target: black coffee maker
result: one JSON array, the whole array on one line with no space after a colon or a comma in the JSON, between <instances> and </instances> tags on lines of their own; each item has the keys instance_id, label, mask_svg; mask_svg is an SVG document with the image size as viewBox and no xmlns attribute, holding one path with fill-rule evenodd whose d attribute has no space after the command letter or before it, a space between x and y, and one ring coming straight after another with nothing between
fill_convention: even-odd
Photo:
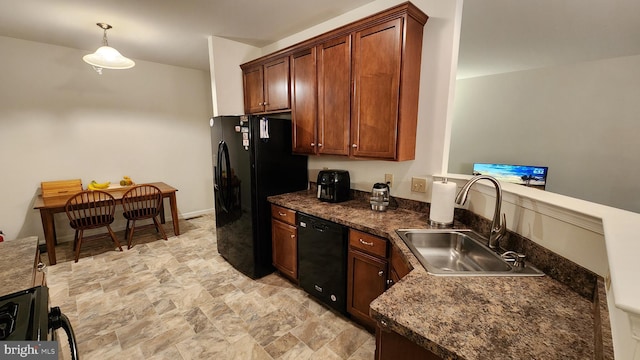
<instances>
[{"instance_id":1,"label":"black coffee maker","mask_svg":"<svg viewBox=\"0 0 640 360\"><path fill-rule=\"evenodd\" d=\"M345 170L322 170L318 173L317 182L317 198L322 201L335 203L349 200L350 194L350 181L349 172Z\"/></svg>"}]
</instances>

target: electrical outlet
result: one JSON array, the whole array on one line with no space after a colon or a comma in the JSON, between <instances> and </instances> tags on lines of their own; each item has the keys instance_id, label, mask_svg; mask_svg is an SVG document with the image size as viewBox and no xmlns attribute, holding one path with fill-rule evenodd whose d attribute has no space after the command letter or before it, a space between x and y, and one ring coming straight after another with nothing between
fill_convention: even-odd
<instances>
[{"instance_id":1,"label":"electrical outlet","mask_svg":"<svg viewBox=\"0 0 640 360\"><path fill-rule=\"evenodd\" d=\"M411 186L411 191L413 192L426 193L427 184L427 180L426 178L412 177Z\"/></svg>"},{"instance_id":2,"label":"electrical outlet","mask_svg":"<svg viewBox=\"0 0 640 360\"><path fill-rule=\"evenodd\" d=\"M384 182L388 184L390 188L393 184L393 174L385 174L385 178Z\"/></svg>"}]
</instances>

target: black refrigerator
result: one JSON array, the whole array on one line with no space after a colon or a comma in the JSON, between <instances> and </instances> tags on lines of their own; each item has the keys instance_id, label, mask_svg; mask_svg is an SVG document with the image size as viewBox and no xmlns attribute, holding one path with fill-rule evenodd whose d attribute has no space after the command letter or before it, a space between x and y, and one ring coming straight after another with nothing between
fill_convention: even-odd
<instances>
[{"instance_id":1,"label":"black refrigerator","mask_svg":"<svg viewBox=\"0 0 640 360\"><path fill-rule=\"evenodd\" d=\"M274 117L241 115L215 117L210 120L214 176L214 189L217 247L218 251L232 266L251 278L258 278L275 271L272 265L271 238L271 216L270 205L267 200L268 196L307 189L308 185L307 160L306 156L292 154L292 142L291 121L289 116Z\"/></svg>"}]
</instances>

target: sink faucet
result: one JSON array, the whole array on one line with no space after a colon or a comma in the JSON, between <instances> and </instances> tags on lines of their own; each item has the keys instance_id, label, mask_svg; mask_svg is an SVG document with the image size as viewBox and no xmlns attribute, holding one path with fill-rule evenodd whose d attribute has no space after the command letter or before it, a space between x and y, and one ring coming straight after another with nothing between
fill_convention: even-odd
<instances>
[{"instance_id":1,"label":"sink faucet","mask_svg":"<svg viewBox=\"0 0 640 360\"><path fill-rule=\"evenodd\" d=\"M494 216L492 220L488 243L489 248L494 249L498 249L498 241L503 237L506 232L506 217L504 213L500 219L502 195L502 190L498 181L493 177L486 175L477 175L468 181L461 189L457 195L455 201L459 205L463 205L466 201L470 187L478 181L483 179L491 181L494 185L496 189L496 199Z\"/></svg>"}]
</instances>

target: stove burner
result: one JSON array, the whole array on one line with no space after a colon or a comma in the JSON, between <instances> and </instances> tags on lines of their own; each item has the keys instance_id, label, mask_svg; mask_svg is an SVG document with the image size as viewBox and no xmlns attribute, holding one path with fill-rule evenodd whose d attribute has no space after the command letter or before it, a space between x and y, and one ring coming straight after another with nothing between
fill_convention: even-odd
<instances>
[{"instance_id":1,"label":"stove burner","mask_svg":"<svg viewBox=\"0 0 640 360\"><path fill-rule=\"evenodd\" d=\"M12 302L8 302L0 307L0 340L4 340L15 330L16 326L16 319L18 312L18 304Z\"/></svg>"}]
</instances>

